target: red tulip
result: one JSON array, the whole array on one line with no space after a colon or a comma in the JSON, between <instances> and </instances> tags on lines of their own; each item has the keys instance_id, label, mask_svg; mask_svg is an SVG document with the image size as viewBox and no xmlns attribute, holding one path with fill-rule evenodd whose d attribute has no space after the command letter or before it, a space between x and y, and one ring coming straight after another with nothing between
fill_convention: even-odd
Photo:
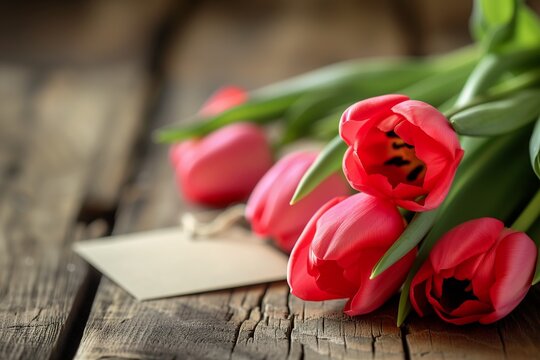
<instances>
[{"instance_id":1,"label":"red tulip","mask_svg":"<svg viewBox=\"0 0 540 360\"><path fill-rule=\"evenodd\" d=\"M369 313L382 305L400 288L414 260L416 253L414 249L376 278L370 280L370 275L373 267L400 235L404 231L405 222L397 208L389 201L371 196L364 193L360 193L346 198L336 198L325 205L313 216L293 249L288 265L288 280L292 294L304 300L315 301L345 298L349 299L343 312L351 316Z\"/></svg>"},{"instance_id":2,"label":"red tulip","mask_svg":"<svg viewBox=\"0 0 540 360\"><path fill-rule=\"evenodd\" d=\"M448 322L459 325L475 322L486 324L497 321L512 311L525 296L530 287L535 268L537 252L535 244L525 233L506 228L501 221L491 218L482 218L463 223L446 233L433 248L428 258L414 278L411 285L410 299L415 310L421 317L433 307L439 317Z\"/></svg>"},{"instance_id":3,"label":"red tulip","mask_svg":"<svg viewBox=\"0 0 540 360\"><path fill-rule=\"evenodd\" d=\"M311 217L321 206L334 197L348 194L349 190L346 181L337 174L331 176L320 184L313 192L294 205L289 204L296 188L304 174L317 156L317 152L296 152L286 156L277 162L265 175L257 185L247 203L246 217L251 224L253 231L260 236L272 238L284 250L289 252Z\"/></svg>"},{"instance_id":4,"label":"red tulip","mask_svg":"<svg viewBox=\"0 0 540 360\"><path fill-rule=\"evenodd\" d=\"M254 125L247 123L237 123L222 128L201 139L197 139L186 141L171 148L170 157L176 172L177 183L185 198L195 203L213 206L223 206L246 199L260 179L272 165L272 156L271 149L263 131Z\"/></svg>"},{"instance_id":5,"label":"red tulip","mask_svg":"<svg viewBox=\"0 0 540 360\"><path fill-rule=\"evenodd\" d=\"M389 199L399 206L414 211L423 211L435 208L441 204L449 190L457 168L463 155L457 136L443 115L433 107L423 102L412 100L402 95L385 95L358 102L347 109L342 116L340 124L340 135L349 146L343 161L344 172L352 187L372 195Z\"/></svg>"}]
</instances>

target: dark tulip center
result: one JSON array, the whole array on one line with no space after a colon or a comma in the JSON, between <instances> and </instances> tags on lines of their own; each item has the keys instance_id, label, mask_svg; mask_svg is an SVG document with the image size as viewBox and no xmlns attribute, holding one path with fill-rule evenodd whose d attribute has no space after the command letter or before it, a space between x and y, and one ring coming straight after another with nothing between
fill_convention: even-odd
<instances>
[{"instance_id":1,"label":"dark tulip center","mask_svg":"<svg viewBox=\"0 0 540 360\"><path fill-rule=\"evenodd\" d=\"M472 290L472 285L470 280L460 280L453 278L448 278L443 280L442 295L440 300L440 304L444 307L446 311L450 312L456 309L463 304L466 300L479 300L474 294Z\"/></svg>"},{"instance_id":2,"label":"dark tulip center","mask_svg":"<svg viewBox=\"0 0 540 360\"><path fill-rule=\"evenodd\" d=\"M427 170L426 165L422 160L417 157L414 144L408 143L403 139L394 131L385 131L377 127L373 127L370 132L362 141L358 143L357 153L364 167L369 174L379 174L385 176L394 189L401 183L421 187L424 183L424 178Z\"/></svg>"},{"instance_id":3,"label":"dark tulip center","mask_svg":"<svg viewBox=\"0 0 540 360\"><path fill-rule=\"evenodd\" d=\"M385 173L393 187L395 187L400 183L406 183L416 185L420 185L423 180L426 168L424 163L416 157L415 147L403 141L394 131L390 131L385 133L388 140L388 158L384 161Z\"/></svg>"}]
</instances>

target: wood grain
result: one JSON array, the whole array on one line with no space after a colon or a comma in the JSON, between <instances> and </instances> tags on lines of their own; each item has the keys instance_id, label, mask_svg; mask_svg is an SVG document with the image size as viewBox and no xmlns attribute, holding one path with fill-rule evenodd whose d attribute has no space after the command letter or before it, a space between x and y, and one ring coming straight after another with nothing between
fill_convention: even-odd
<instances>
[{"instance_id":1,"label":"wood grain","mask_svg":"<svg viewBox=\"0 0 540 360\"><path fill-rule=\"evenodd\" d=\"M112 114L122 108L130 108L130 94L137 99L136 93L140 90L126 82L126 73L116 67L83 71L68 69L39 72L28 69L4 69L2 84L8 84L11 96L1 97L6 103L0 115L2 126L2 170L8 174L2 185L0 205L0 307L0 358L47 358L60 352L58 340L65 339L69 315L77 308L77 299L88 271L86 265L71 253L70 244L74 241L73 230L85 199L88 184L92 182L93 168L102 143L102 134L107 130Z\"/></svg>"}]
</instances>

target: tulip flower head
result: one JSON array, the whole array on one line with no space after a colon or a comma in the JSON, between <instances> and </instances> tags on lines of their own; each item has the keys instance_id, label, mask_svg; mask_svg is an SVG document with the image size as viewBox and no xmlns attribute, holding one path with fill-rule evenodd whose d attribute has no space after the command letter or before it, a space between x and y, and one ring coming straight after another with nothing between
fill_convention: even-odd
<instances>
[{"instance_id":1,"label":"tulip flower head","mask_svg":"<svg viewBox=\"0 0 540 360\"><path fill-rule=\"evenodd\" d=\"M422 316L432 309L442 320L459 325L477 322L488 324L501 319L513 310L525 296L530 287L535 268L537 253L536 245L525 233L506 228L501 221L491 218L482 218L466 222L454 228L444 235L433 248L429 256L412 281L410 295L412 305L418 314Z\"/></svg>"},{"instance_id":2,"label":"tulip flower head","mask_svg":"<svg viewBox=\"0 0 540 360\"><path fill-rule=\"evenodd\" d=\"M290 205L290 201L298 184L306 171L316 159L318 153L309 151L300 151L286 155L280 160L268 171L257 185L248 201L246 211L246 217L250 223L254 232L259 236L272 238L283 251L290 252L294 244L311 217L321 206L334 197L348 194L350 190L345 180L337 174L332 175L324 181L310 194L294 205Z\"/></svg>"},{"instance_id":3,"label":"tulip flower head","mask_svg":"<svg viewBox=\"0 0 540 360\"><path fill-rule=\"evenodd\" d=\"M334 299L349 299L343 312L351 316L369 313L382 305L399 290L415 258L416 249L412 250L384 272L375 278L370 280L370 275L374 266L404 230L405 222L395 205L387 200L361 193L345 198L335 198L325 205L312 217L292 251L288 268L288 281L292 294L304 300L319 301Z\"/></svg>"},{"instance_id":4,"label":"tulip flower head","mask_svg":"<svg viewBox=\"0 0 540 360\"><path fill-rule=\"evenodd\" d=\"M201 139L193 139L172 146L170 150L170 160L175 171L178 188L187 200L198 204L221 207L247 198L259 180L272 165L272 154L270 145L262 129L249 123L237 123L222 128ZM244 90L234 87L226 87L215 93L202 107L200 114L204 116L211 116L246 101L248 95Z\"/></svg>"},{"instance_id":5,"label":"tulip flower head","mask_svg":"<svg viewBox=\"0 0 540 360\"><path fill-rule=\"evenodd\" d=\"M402 95L386 95L368 99L354 104L345 111L340 122L340 135L349 147L344 157L343 166L347 178L352 187L372 195L389 199L399 206L414 211L426 211L437 207L444 199L449 190L456 171L463 155L457 136L443 115L433 107L423 102L412 100Z\"/></svg>"}]
</instances>

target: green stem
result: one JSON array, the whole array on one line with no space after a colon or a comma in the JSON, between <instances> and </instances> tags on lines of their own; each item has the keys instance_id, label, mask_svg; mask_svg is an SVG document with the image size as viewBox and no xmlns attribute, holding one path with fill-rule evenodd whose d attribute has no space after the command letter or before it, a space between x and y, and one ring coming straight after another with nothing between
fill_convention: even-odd
<instances>
[{"instance_id":1,"label":"green stem","mask_svg":"<svg viewBox=\"0 0 540 360\"><path fill-rule=\"evenodd\" d=\"M518 75L496 85L490 89L486 96L477 96L472 100L461 106L454 105L449 109L443 112L446 117L449 118L462 111L481 104L504 98L524 89L526 89L540 84L540 69L534 69Z\"/></svg>"},{"instance_id":2,"label":"green stem","mask_svg":"<svg viewBox=\"0 0 540 360\"><path fill-rule=\"evenodd\" d=\"M457 107L467 106L471 102L478 96L483 94L492 85L499 79L502 73L513 68L526 65L535 64L540 54L540 47L528 50L515 52L507 55L503 55L489 54L481 59L473 71L462 90L456 102Z\"/></svg>"},{"instance_id":3,"label":"green stem","mask_svg":"<svg viewBox=\"0 0 540 360\"><path fill-rule=\"evenodd\" d=\"M520 90L534 86L540 84L540 69L534 69L509 78L509 79L494 86L488 93L490 98L501 98Z\"/></svg>"},{"instance_id":4,"label":"green stem","mask_svg":"<svg viewBox=\"0 0 540 360\"><path fill-rule=\"evenodd\" d=\"M478 95L493 83L497 79L494 77L499 76L500 58L494 55L488 55L479 62L473 71L458 98L456 102L456 107L461 107L465 106L473 100Z\"/></svg>"},{"instance_id":5,"label":"green stem","mask_svg":"<svg viewBox=\"0 0 540 360\"><path fill-rule=\"evenodd\" d=\"M527 206L515 221L511 227L512 229L525 232L529 229L536 220L540 214L540 189L532 199Z\"/></svg>"}]
</instances>

